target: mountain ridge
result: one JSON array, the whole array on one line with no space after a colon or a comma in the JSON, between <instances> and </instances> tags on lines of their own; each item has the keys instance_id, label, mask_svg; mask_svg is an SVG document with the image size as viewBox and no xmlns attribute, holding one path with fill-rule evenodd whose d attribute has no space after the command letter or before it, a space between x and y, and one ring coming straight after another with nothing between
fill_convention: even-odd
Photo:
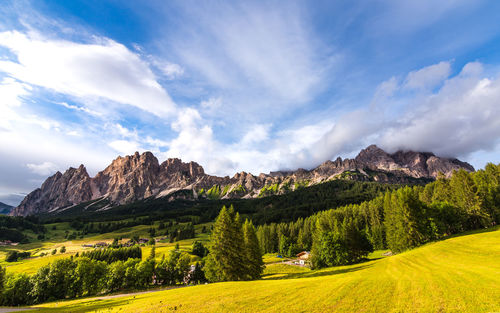
<instances>
[{"instance_id":1,"label":"mountain ridge","mask_svg":"<svg viewBox=\"0 0 500 313\"><path fill-rule=\"evenodd\" d=\"M9 214L14 208L13 206L6 204L2 202L0 202L0 214Z\"/></svg>"},{"instance_id":2,"label":"mountain ridge","mask_svg":"<svg viewBox=\"0 0 500 313\"><path fill-rule=\"evenodd\" d=\"M71 167L63 173L58 172L47 178L40 188L36 189L27 195L18 207L12 210L11 215L29 215L55 211L84 202L103 198L108 199L110 206L129 203L151 197L169 197L173 199L180 196L194 199L205 197L210 199L223 198L251 198L288 192L304 186L312 185L334 179L347 179L365 181L375 181L387 183L406 183L416 179L435 179L440 172L449 177L453 171L463 168L468 171L475 171L472 166L456 159L440 158L429 152L399 151L389 154L374 144L362 150L354 159L343 159L339 157L334 161L329 160L310 170L300 169L293 171L279 171L256 175L240 171L232 176L221 177L206 174L202 166L193 161L186 163L177 158L169 158L160 164L157 158L149 151L117 158L95 177L91 178L83 164L76 168ZM179 195L178 190L190 191Z\"/></svg>"}]
</instances>

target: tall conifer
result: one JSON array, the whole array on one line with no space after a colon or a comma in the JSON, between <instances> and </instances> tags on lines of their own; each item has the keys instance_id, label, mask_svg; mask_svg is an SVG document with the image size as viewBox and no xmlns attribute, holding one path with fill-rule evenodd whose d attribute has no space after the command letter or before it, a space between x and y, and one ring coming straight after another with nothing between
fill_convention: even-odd
<instances>
[{"instance_id":1,"label":"tall conifer","mask_svg":"<svg viewBox=\"0 0 500 313\"><path fill-rule=\"evenodd\" d=\"M211 237L209 248L209 253L205 267L206 277L211 281L243 280L245 276L243 235L241 228L241 223L239 218L239 214L235 214L233 206L228 209L224 206L221 210L215 222Z\"/></svg>"},{"instance_id":2,"label":"tall conifer","mask_svg":"<svg viewBox=\"0 0 500 313\"><path fill-rule=\"evenodd\" d=\"M246 256L247 260L247 274L249 279L255 279L259 278L262 273L264 265L262 258L262 254L254 225L247 219L243 226L243 235L244 239Z\"/></svg>"}]
</instances>

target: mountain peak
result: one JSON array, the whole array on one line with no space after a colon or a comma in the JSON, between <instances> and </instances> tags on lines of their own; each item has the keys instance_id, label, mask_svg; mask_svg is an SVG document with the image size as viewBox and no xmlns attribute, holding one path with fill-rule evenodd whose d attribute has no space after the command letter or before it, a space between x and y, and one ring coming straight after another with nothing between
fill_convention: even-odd
<instances>
[{"instance_id":1,"label":"mountain peak","mask_svg":"<svg viewBox=\"0 0 500 313\"><path fill-rule=\"evenodd\" d=\"M40 187L29 194L13 212L14 215L27 215L57 210L72 205L104 197L113 205L128 203L154 196L159 197L168 196L178 190L190 190L194 196L202 189L207 190L217 185L223 193L221 197L258 197L264 187L274 185L281 188L274 188L275 192L283 192L296 183L316 184L327 180L341 178L401 183L416 178L434 178L442 171L447 177L455 170L462 168L473 172L473 166L455 159L440 158L431 153L404 151L389 154L375 145L371 145L364 149L353 159L338 158L334 161L328 160L312 170L298 169L294 171L280 171L256 176L246 172L237 173L232 177L227 176L223 177L207 175L202 166L193 161L186 163L178 158L170 158L159 164L158 159L150 152L136 153L123 157L119 156L93 178L90 178L83 164L76 169L70 168L62 174L58 172L48 178ZM365 170L371 170L372 174L368 175ZM340 175L347 171L348 175ZM286 188L280 185L286 183ZM352 171L358 173L353 176Z\"/></svg>"}]
</instances>

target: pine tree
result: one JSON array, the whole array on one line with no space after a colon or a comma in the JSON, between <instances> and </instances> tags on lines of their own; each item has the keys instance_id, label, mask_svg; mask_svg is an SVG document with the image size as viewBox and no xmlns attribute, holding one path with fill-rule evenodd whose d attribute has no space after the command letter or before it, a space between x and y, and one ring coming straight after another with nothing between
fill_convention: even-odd
<instances>
[{"instance_id":1,"label":"pine tree","mask_svg":"<svg viewBox=\"0 0 500 313\"><path fill-rule=\"evenodd\" d=\"M239 218L239 214L235 214L233 206L228 209L224 206L221 210L215 222L211 237L209 248L209 253L206 264L206 276L209 281L218 281L241 280L245 278L243 236L241 228L241 223Z\"/></svg>"},{"instance_id":2,"label":"pine tree","mask_svg":"<svg viewBox=\"0 0 500 313\"><path fill-rule=\"evenodd\" d=\"M264 265L262 258L262 254L254 225L247 219L243 226L243 234L245 247L247 268L247 277L250 279L258 279L262 273Z\"/></svg>"},{"instance_id":3,"label":"pine tree","mask_svg":"<svg viewBox=\"0 0 500 313\"><path fill-rule=\"evenodd\" d=\"M151 250L150 254L148 258L148 260L155 260L156 255L155 246L153 246Z\"/></svg>"}]
</instances>

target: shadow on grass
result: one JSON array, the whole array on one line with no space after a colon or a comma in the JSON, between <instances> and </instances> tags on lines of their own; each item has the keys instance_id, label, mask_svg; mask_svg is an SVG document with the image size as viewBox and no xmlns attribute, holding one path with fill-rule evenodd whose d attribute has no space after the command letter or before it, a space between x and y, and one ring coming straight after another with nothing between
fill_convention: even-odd
<instances>
[{"instance_id":1,"label":"shadow on grass","mask_svg":"<svg viewBox=\"0 0 500 313\"><path fill-rule=\"evenodd\" d=\"M435 242L437 242L452 238L460 237L475 234L492 232L500 230L500 225L495 225L497 226L491 226L491 227L473 230L471 230L455 234L445 237L440 240L436 240Z\"/></svg>"},{"instance_id":2,"label":"shadow on grass","mask_svg":"<svg viewBox=\"0 0 500 313\"><path fill-rule=\"evenodd\" d=\"M266 276L270 276L284 274L283 276L266 278L265 276L263 278L267 280L279 280L286 279L307 278L316 277L329 276L341 274L354 272L372 267L374 264L368 264L364 265L341 269L337 269L333 268L326 270L311 271L307 272L297 273L271 273ZM292 266L294 265L289 265Z\"/></svg>"},{"instance_id":3,"label":"shadow on grass","mask_svg":"<svg viewBox=\"0 0 500 313\"><path fill-rule=\"evenodd\" d=\"M100 299L97 299L86 302L84 301L69 305L64 305L64 302L61 302L62 307L52 307L48 308L44 307L32 307L33 311L26 311L29 312L56 312L75 313L92 312L104 309L110 309L113 307L124 305L130 303L131 299L108 299L104 300Z\"/></svg>"}]
</instances>

